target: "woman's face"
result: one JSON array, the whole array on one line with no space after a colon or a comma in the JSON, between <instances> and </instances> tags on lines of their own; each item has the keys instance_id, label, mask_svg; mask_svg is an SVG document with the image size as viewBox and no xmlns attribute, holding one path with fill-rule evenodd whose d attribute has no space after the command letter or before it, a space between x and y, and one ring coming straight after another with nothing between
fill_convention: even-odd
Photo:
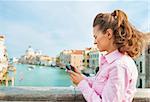
<instances>
[{"instance_id":1,"label":"woman's face","mask_svg":"<svg viewBox=\"0 0 150 102\"><path fill-rule=\"evenodd\" d=\"M106 35L108 34L103 33L100 29L99 31L99 26L98 25L93 28L94 44L96 44L98 49L99 49L100 52L105 51L107 51L108 50L110 41L108 39Z\"/></svg>"}]
</instances>

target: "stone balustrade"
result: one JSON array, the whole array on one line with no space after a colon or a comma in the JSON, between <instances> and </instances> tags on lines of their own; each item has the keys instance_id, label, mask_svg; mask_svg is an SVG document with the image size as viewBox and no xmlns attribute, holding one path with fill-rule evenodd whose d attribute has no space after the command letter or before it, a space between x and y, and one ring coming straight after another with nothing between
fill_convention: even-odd
<instances>
[{"instance_id":1,"label":"stone balustrade","mask_svg":"<svg viewBox=\"0 0 150 102\"><path fill-rule=\"evenodd\" d=\"M0 101L6 101L4 102L11 101L41 101L58 102L86 102L83 97L82 93L76 88L70 87L18 87L14 86L16 87L0 87ZM137 89L137 93L135 95L133 102L150 102L150 89Z\"/></svg>"}]
</instances>

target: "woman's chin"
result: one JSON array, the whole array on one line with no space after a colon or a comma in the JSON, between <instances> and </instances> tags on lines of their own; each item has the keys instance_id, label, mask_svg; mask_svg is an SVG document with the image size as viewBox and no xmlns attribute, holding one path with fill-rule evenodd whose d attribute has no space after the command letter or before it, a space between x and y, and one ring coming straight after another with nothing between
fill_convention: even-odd
<instances>
[{"instance_id":1,"label":"woman's chin","mask_svg":"<svg viewBox=\"0 0 150 102\"><path fill-rule=\"evenodd\" d=\"M99 49L100 52L105 52L105 50Z\"/></svg>"},{"instance_id":2,"label":"woman's chin","mask_svg":"<svg viewBox=\"0 0 150 102\"><path fill-rule=\"evenodd\" d=\"M103 52L103 50L99 48L98 48L100 52Z\"/></svg>"}]
</instances>

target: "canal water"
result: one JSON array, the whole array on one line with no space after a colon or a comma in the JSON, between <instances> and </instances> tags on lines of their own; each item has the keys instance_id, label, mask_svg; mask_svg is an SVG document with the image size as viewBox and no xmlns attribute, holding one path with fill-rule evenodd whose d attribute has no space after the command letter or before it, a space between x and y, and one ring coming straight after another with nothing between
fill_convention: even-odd
<instances>
[{"instance_id":1,"label":"canal water","mask_svg":"<svg viewBox=\"0 0 150 102\"><path fill-rule=\"evenodd\" d=\"M69 74L63 69L61 69L57 67L52 67L38 66L32 67L28 65L21 64L17 64L16 66L15 64L16 70L16 74L12 75L12 74L11 72L11 76L15 76L15 81L14 85L17 86L44 86L49 87L47 86L60 87L68 87L72 85L72 83L70 79Z\"/></svg>"}]
</instances>

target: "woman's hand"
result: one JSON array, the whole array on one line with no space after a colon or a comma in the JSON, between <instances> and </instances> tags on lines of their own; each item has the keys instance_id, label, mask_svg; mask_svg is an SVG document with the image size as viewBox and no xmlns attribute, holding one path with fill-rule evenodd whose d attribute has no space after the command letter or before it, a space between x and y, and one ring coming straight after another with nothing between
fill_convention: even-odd
<instances>
[{"instance_id":1,"label":"woman's hand","mask_svg":"<svg viewBox=\"0 0 150 102\"><path fill-rule=\"evenodd\" d=\"M71 80L72 80L75 85L78 85L80 82L81 81L84 79L83 75L72 71L68 71L70 75Z\"/></svg>"},{"instance_id":2,"label":"woman's hand","mask_svg":"<svg viewBox=\"0 0 150 102\"><path fill-rule=\"evenodd\" d=\"M81 81L85 78L83 76L77 68L74 68L75 72L74 72L70 70L68 70L69 74L70 74L70 78L76 86L77 85L81 82L79 81Z\"/></svg>"}]
</instances>

